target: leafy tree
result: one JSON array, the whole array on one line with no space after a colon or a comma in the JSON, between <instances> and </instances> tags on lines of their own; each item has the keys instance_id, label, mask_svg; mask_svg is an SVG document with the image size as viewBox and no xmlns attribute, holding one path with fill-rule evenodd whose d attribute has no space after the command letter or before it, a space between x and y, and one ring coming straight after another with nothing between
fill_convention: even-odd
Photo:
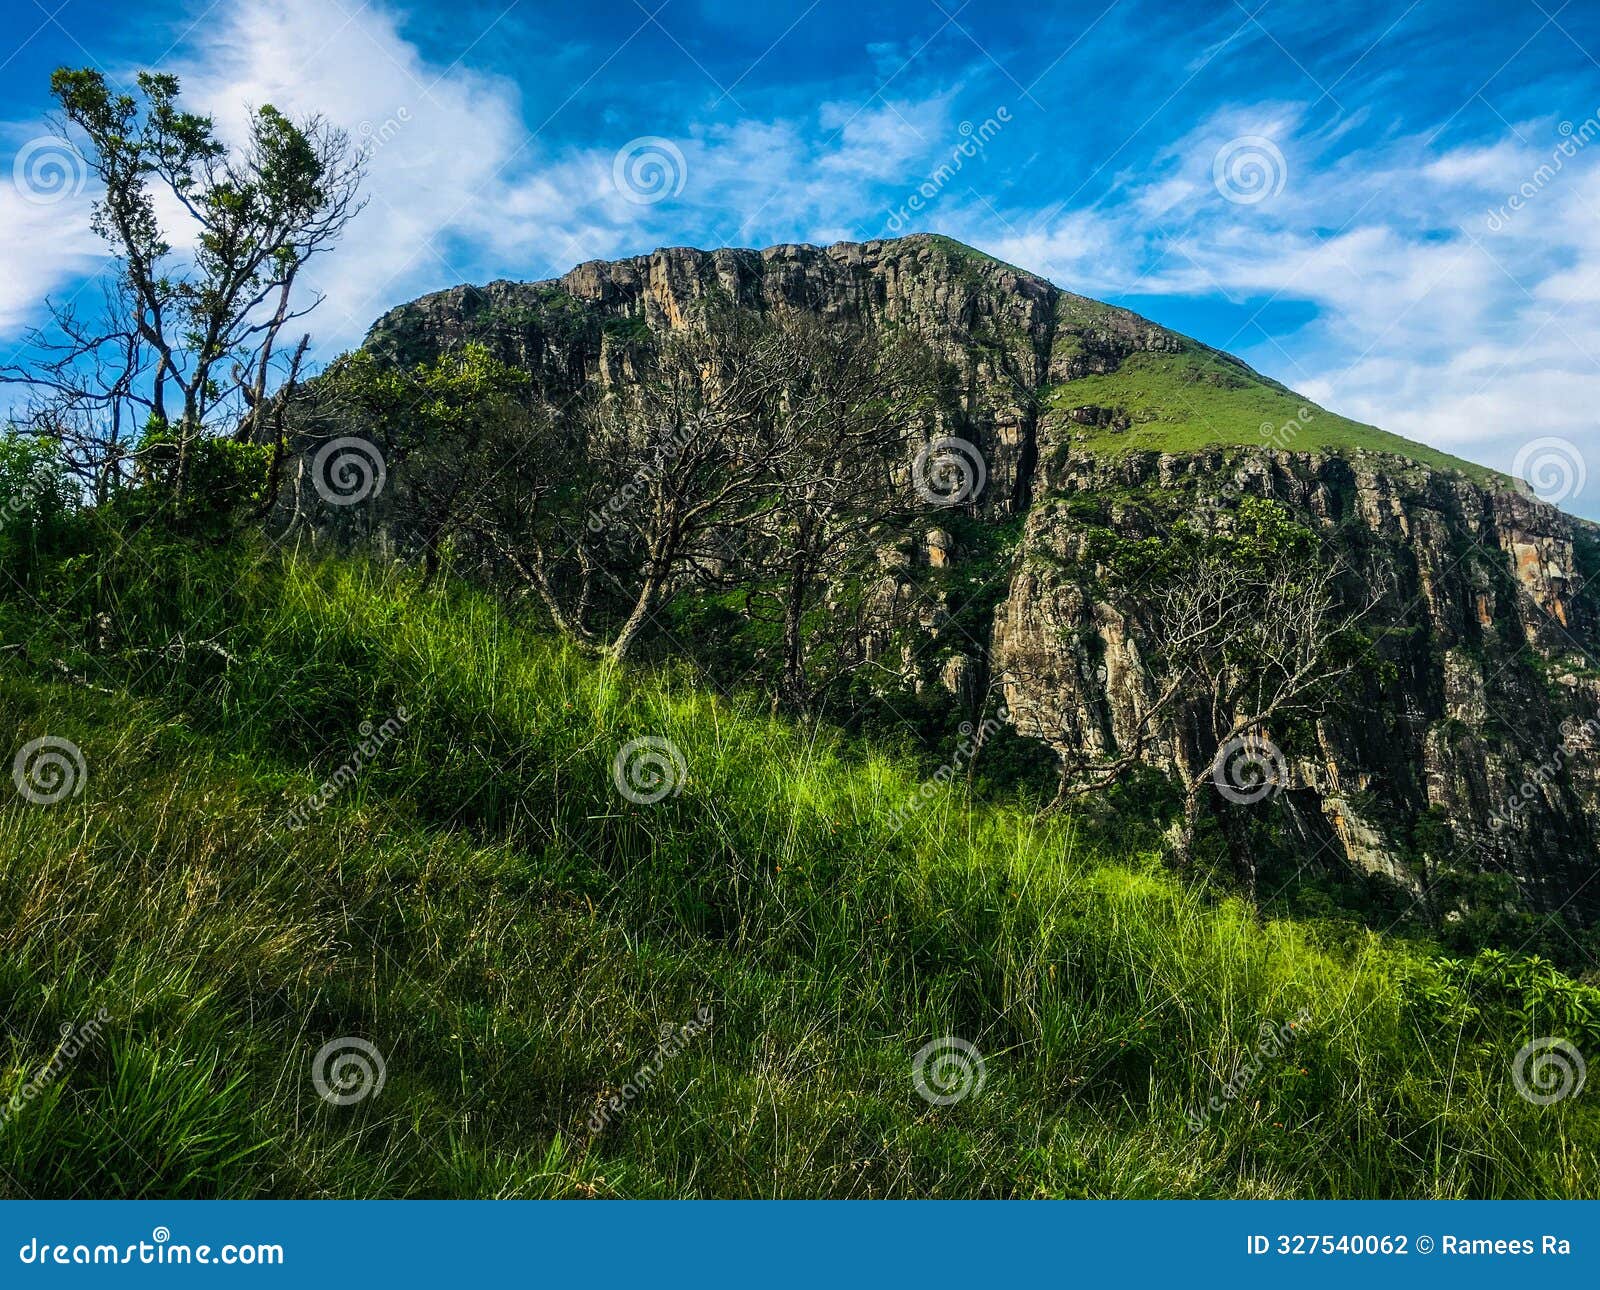
<instances>
[{"instance_id":1,"label":"leafy tree","mask_svg":"<svg viewBox=\"0 0 1600 1290\"><path fill-rule=\"evenodd\" d=\"M547 445L539 442L538 428L545 423L527 407L529 375L498 360L482 345L472 344L407 370L386 365L364 350L342 357L321 376L300 427L307 450L321 440L354 435L370 441L382 454L396 482L385 506L384 520L402 552L421 556L428 580L438 572L445 550L460 538L473 538L498 551L503 527L517 517L504 504L510 494L525 500L514 479L561 477ZM298 514L306 507L303 487L293 501Z\"/></svg>"},{"instance_id":2,"label":"leafy tree","mask_svg":"<svg viewBox=\"0 0 1600 1290\"><path fill-rule=\"evenodd\" d=\"M33 361L0 369L0 379L28 385L36 396L29 418L33 431L69 444L67 459L90 483L101 501L121 477L136 426L151 426L154 443L174 454L168 477L175 499L191 484L192 445L205 433L225 430L241 441L265 437L270 427L280 334L319 302L297 303L296 286L306 262L331 245L362 206L358 195L364 161L344 134L317 116L297 123L269 104L252 111L242 146L232 150L218 138L212 119L181 108L177 76L141 72L134 93L114 93L98 70L61 68L50 82L63 122L101 186L92 225L108 245L117 273L100 310L85 315L66 305L53 309L53 325L33 333ZM289 385L297 381L304 342L290 362ZM163 210L176 207L183 218L164 226Z\"/></svg>"},{"instance_id":3,"label":"leafy tree","mask_svg":"<svg viewBox=\"0 0 1600 1290\"><path fill-rule=\"evenodd\" d=\"M22 585L43 551L53 549L73 507L74 492L56 446L9 432L0 436L0 567L5 569L11 580Z\"/></svg>"}]
</instances>

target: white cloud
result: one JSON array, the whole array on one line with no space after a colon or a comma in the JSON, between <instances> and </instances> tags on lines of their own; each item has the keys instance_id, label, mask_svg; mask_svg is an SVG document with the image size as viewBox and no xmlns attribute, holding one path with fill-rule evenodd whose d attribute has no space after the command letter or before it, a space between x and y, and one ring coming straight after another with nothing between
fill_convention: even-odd
<instances>
[{"instance_id":1,"label":"white cloud","mask_svg":"<svg viewBox=\"0 0 1600 1290\"><path fill-rule=\"evenodd\" d=\"M1526 438L1558 433L1593 444L1591 410L1600 406L1600 247L1591 243L1600 210L1600 137L1580 148L1586 123L1578 122L1559 167L1549 165L1564 139L1554 118L1520 123L1501 142L1442 149L1423 136L1394 135L1352 152L1350 116L1318 129L1303 104L1272 102L1224 108L1158 152L1146 167L1123 169L1100 202L1039 211L1017 206L1022 189L978 166L941 191L912 227L938 227L1081 293L1311 303L1317 316L1280 345L1243 332L1245 358L1339 411L1506 468ZM857 106L830 100L795 116L682 125L670 142L683 159L661 204L630 202L613 181L613 159L630 134L581 147L529 132L517 83L463 63L439 67L403 36L397 11L374 2L332 21L322 0L243 0L220 11L176 65L188 98L236 138L248 108L269 102L293 114L321 113L370 146L369 205L311 277L329 299L311 321L322 354L355 342L380 311L423 292L467 280L556 274L581 260L642 252L668 242L751 245L804 236L820 242L884 235L891 212L959 142L954 88ZM14 254L0 289L0 335L13 338L44 296L80 280L99 263L83 200L32 206L0 178L0 221ZM1257 204L1226 201L1213 175L1219 150L1241 138L1269 138L1282 157L1281 188ZM44 126L22 122L5 131L21 143ZM1600 510L1600 499L1577 499L1580 509Z\"/></svg>"},{"instance_id":2,"label":"white cloud","mask_svg":"<svg viewBox=\"0 0 1600 1290\"><path fill-rule=\"evenodd\" d=\"M1591 474L1600 482L1600 443L1593 410L1600 407L1600 250L1592 235L1600 216L1600 138L1551 164L1564 138L1553 119L1519 126L1523 138L1438 152L1422 137L1400 137L1332 161L1323 156L1332 135L1304 132L1297 110L1271 105L1220 112L1163 153L1152 171L1126 178L1110 202L1033 225L1027 212L1007 213L1013 232L994 238L980 211L965 211L963 226L995 254L1046 273L1063 286L1088 293L1311 302L1318 316L1287 352L1276 343L1245 343L1240 352L1258 366L1340 412L1507 470L1522 443L1542 435L1567 436L1593 457ZM1233 204L1219 195L1210 170L1218 147L1244 134L1272 138L1286 160L1282 192L1257 204ZM1600 514L1599 487L1567 503L1583 513ZM1527 183L1519 210L1492 218Z\"/></svg>"},{"instance_id":3,"label":"white cloud","mask_svg":"<svg viewBox=\"0 0 1600 1290\"><path fill-rule=\"evenodd\" d=\"M85 160L44 121L0 125L0 134L8 141L5 182L0 184L0 240L8 249L5 271L0 277L0 338L10 338L40 319L40 301L65 290L81 288L103 263L102 245L90 227L90 209L96 190Z\"/></svg>"},{"instance_id":4,"label":"white cloud","mask_svg":"<svg viewBox=\"0 0 1600 1290\"><path fill-rule=\"evenodd\" d=\"M0 275L0 337L11 338L39 319L41 300L81 283L86 276L94 274L102 262L101 244L89 227L88 197L45 204L30 200L16 185L0 185L0 241L8 246L5 272Z\"/></svg>"},{"instance_id":5,"label":"white cloud","mask_svg":"<svg viewBox=\"0 0 1600 1290\"><path fill-rule=\"evenodd\" d=\"M403 36L397 12L372 2L342 20L332 20L322 0L244 0L225 9L171 65L182 79L185 105L212 115L225 139L242 139L251 109L269 103L297 118L318 113L369 149L368 206L349 226L339 247L313 263L305 282L326 299L308 323L323 356L356 342L379 312L428 290L493 276L538 277L589 259L636 253L682 238L690 224L700 246L770 240L757 230L782 227L835 240L880 226L885 216L871 194L877 185L920 180L926 157L954 145L948 91L926 100L879 101L867 108L824 101L809 117L699 126L670 141L681 156L681 190L659 205L630 201L613 180L615 154L633 140L621 132L603 147L562 148L558 137L534 137L525 125L518 85L462 63L437 67ZM0 330L14 331L47 290L80 276L94 242L62 237L62 224L25 209L26 222L7 219L28 270L0 286ZM16 201L0 189L1 214Z\"/></svg>"}]
</instances>

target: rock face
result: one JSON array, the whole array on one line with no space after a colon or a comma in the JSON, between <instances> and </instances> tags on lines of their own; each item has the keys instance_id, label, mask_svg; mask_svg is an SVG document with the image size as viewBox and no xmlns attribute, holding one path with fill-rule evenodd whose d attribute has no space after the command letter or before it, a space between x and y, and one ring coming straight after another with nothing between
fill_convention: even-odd
<instances>
[{"instance_id":1,"label":"rock face","mask_svg":"<svg viewBox=\"0 0 1600 1290\"><path fill-rule=\"evenodd\" d=\"M966 514L1007 534L999 559L952 534L945 517L931 517L884 559L881 581L865 597L877 625L862 633L863 650L888 657L898 627L934 645L888 658L917 687L941 686L975 702L998 690L1017 730L1058 750L1112 753L1126 744L1143 702L1160 688L1135 625L1082 589L1086 518L1132 537L1156 535L1175 517L1204 528L1227 524L1229 504L1246 495L1277 500L1332 553L1378 573L1380 670L1358 679L1337 712L1288 746L1288 811L1313 846L1421 892L1441 864L1512 874L1528 906L1592 921L1600 902L1600 732L1600 529L1503 485L1364 448L1294 452L1255 444L1169 453L1121 450L1104 438L1129 426L1128 409L1059 397L1075 381L1117 371L1132 356L1202 352L1250 387L1277 388L1242 364L1119 308L1091 301L943 238L920 236L868 243L704 252L680 247L615 262L590 262L551 282L458 287L392 310L374 325L367 346L394 361L412 362L469 339L484 342L531 372L541 396L562 401L586 386L632 380L641 338L694 323L697 303L715 297L752 310L805 309L829 318L915 328L955 369L962 397L954 433L980 448L989 482ZM918 579L963 571L993 585L981 622L951 633L942 595ZM1183 759L1177 730L1165 729L1151 743L1146 759L1165 769ZM1140 498L1161 498L1159 524Z\"/></svg>"},{"instance_id":2,"label":"rock face","mask_svg":"<svg viewBox=\"0 0 1600 1290\"><path fill-rule=\"evenodd\" d=\"M991 656L1018 728L1064 750L1082 746L1108 754L1127 742L1158 681L1141 657L1139 639L1112 606L1087 599L1069 572L1081 557L1081 512L1072 499L1131 495L1151 484L1201 526L1215 520L1220 500L1238 493L1276 499L1322 538L1328 555L1376 572L1378 650L1394 674L1357 677L1336 715L1318 722L1313 737L1289 747L1289 797L1323 839L1357 865L1420 891L1432 876L1418 826L1431 818L1449 826L1452 863L1511 872L1535 909L1588 908L1600 821L1600 765L1594 754L1600 723L1600 675L1592 668L1600 627L1593 598L1580 594L1580 545L1594 542L1592 528L1536 501L1391 459L1257 450L1069 459L1039 486L1040 498L1028 515L1019 559L995 622ZM1159 533L1132 506L1113 516L1113 526L1135 537ZM1170 767L1176 756L1170 730L1161 732L1151 760Z\"/></svg>"}]
</instances>

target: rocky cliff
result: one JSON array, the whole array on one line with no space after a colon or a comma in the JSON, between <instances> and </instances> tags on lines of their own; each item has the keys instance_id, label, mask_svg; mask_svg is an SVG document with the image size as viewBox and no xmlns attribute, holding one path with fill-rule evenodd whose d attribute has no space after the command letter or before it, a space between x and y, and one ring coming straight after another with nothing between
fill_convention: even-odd
<instances>
[{"instance_id":1,"label":"rocky cliff","mask_svg":"<svg viewBox=\"0 0 1600 1290\"><path fill-rule=\"evenodd\" d=\"M955 369L960 405L947 432L975 445L988 479L960 510L996 540L962 541L951 518L934 513L908 544L886 552L861 643L922 687L944 685L971 700L998 691L1017 730L1065 753L1125 746L1146 700L1164 680L1146 660L1139 631L1083 577L1091 528L1157 538L1175 522L1216 530L1244 495L1274 499L1317 535L1326 555L1369 571L1380 666L1358 678L1334 713L1290 739L1282 804L1309 846L1423 893L1442 868L1510 873L1528 906L1589 922L1599 905L1600 835L1600 529L1541 503L1495 474L1319 409L1234 359L1120 309L1078 296L944 238L919 236L871 243L704 252L680 248L578 267L556 281L460 286L395 309L374 324L367 347L396 362L412 362L467 340L483 341L531 373L540 396L559 403L591 385L630 381L649 335L693 324L696 303L714 296L752 310L805 309L829 318L916 329ZM1174 765L1183 734L1162 729L1145 756L1157 768ZM950 574L963 573L979 619L950 613Z\"/></svg>"}]
</instances>

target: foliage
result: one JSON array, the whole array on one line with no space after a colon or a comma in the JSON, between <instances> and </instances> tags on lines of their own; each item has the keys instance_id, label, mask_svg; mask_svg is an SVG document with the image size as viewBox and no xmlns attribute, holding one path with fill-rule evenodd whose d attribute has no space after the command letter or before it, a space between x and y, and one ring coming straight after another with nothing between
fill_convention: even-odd
<instances>
[{"instance_id":1,"label":"foliage","mask_svg":"<svg viewBox=\"0 0 1600 1290\"><path fill-rule=\"evenodd\" d=\"M172 451L162 470L179 498L189 483L191 443L204 436L225 432L240 440L271 438L276 346L283 328L315 305L296 307L296 279L307 261L333 243L358 210L363 161L343 134L316 117L297 123L269 104L250 110L241 147L229 149L208 117L182 108L179 79L167 73L139 72L130 92L114 89L99 70L62 68L51 76L51 91L99 189L91 220L114 266L101 306L84 314L72 303L50 309L52 322L29 335L24 363L0 367L0 380L23 385L34 398L24 414L31 431L72 445L66 458L101 503L123 482L132 428L146 421L163 427L158 449ZM294 387L306 343L301 342L284 385Z\"/></svg>"},{"instance_id":2,"label":"foliage","mask_svg":"<svg viewBox=\"0 0 1600 1290\"><path fill-rule=\"evenodd\" d=\"M27 583L42 557L61 549L71 513L72 490L57 447L49 442L8 433L0 435L0 565L18 582Z\"/></svg>"},{"instance_id":3,"label":"foliage","mask_svg":"<svg viewBox=\"0 0 1600 1290\"><path fill-rule=\"evenodd\" d=\"M49 1062L62 1025L107 1011L105 1034L0 1128L0 1187L39 1195L284 1196L1593 1196L1600 1171L1600 1123L1589 1097L1531 1106L1511 1088L1511 1057L1535 1034L1593 1043L1593 996L1542 964L1452 963L1380 937L1271 919L1168 874L1155 857L1092 841L1078 824L970 802L960 779L925 795L914 768L874 748L774 720L757 701L717 699L681 677L596 663L519 626L481 594L352 561L306 564L252 546L176 542L135 534L41 572L27 588L30 633L0 670L0 712L20 736L72 739L90 769L82 795L51 807L0 805L0 997L8 1023L0 1093L14 1094ZM345 1108L318 1099L307 1073L318 1046L341 1035L370 1038L387 1063L383 1091ZM957 1104L930 1108L911 1089L912 1055L947 1033L975 1042L988 1064L986 1087ZM679 794L637 807L616 795L611 762L622 742L645 734L672 740L688 769ZM598 1133L590 1113L655 1051L660 1029L704 1008L715 1022L666 1067L655 1090ZM301 830L282 824L350 755L361 728L405 708L404 733ZM1302 1018L1282 1058L1256 1062L1262 1028ZM1245 1096L1200 1116L1236 1070L1262 1065Z\"/></svg>"},{"instance_id":4,"label":"foliage","mask_svg":"<svg viewBox=\"0 0 1600 1290\"><path fill-rule=\"evenodd\" d=\"M109 511L120 516L158 522L175 533L227 541L260 512L267 500L272 446L215 438L199 438L188 444L186 455L178 435L163 422L151 421L140 441L138 450L143 487L122 490L111 499ZM185 455L188 484L181 492L175 484L181 455Z\"/></svg>"}]
</instances>

